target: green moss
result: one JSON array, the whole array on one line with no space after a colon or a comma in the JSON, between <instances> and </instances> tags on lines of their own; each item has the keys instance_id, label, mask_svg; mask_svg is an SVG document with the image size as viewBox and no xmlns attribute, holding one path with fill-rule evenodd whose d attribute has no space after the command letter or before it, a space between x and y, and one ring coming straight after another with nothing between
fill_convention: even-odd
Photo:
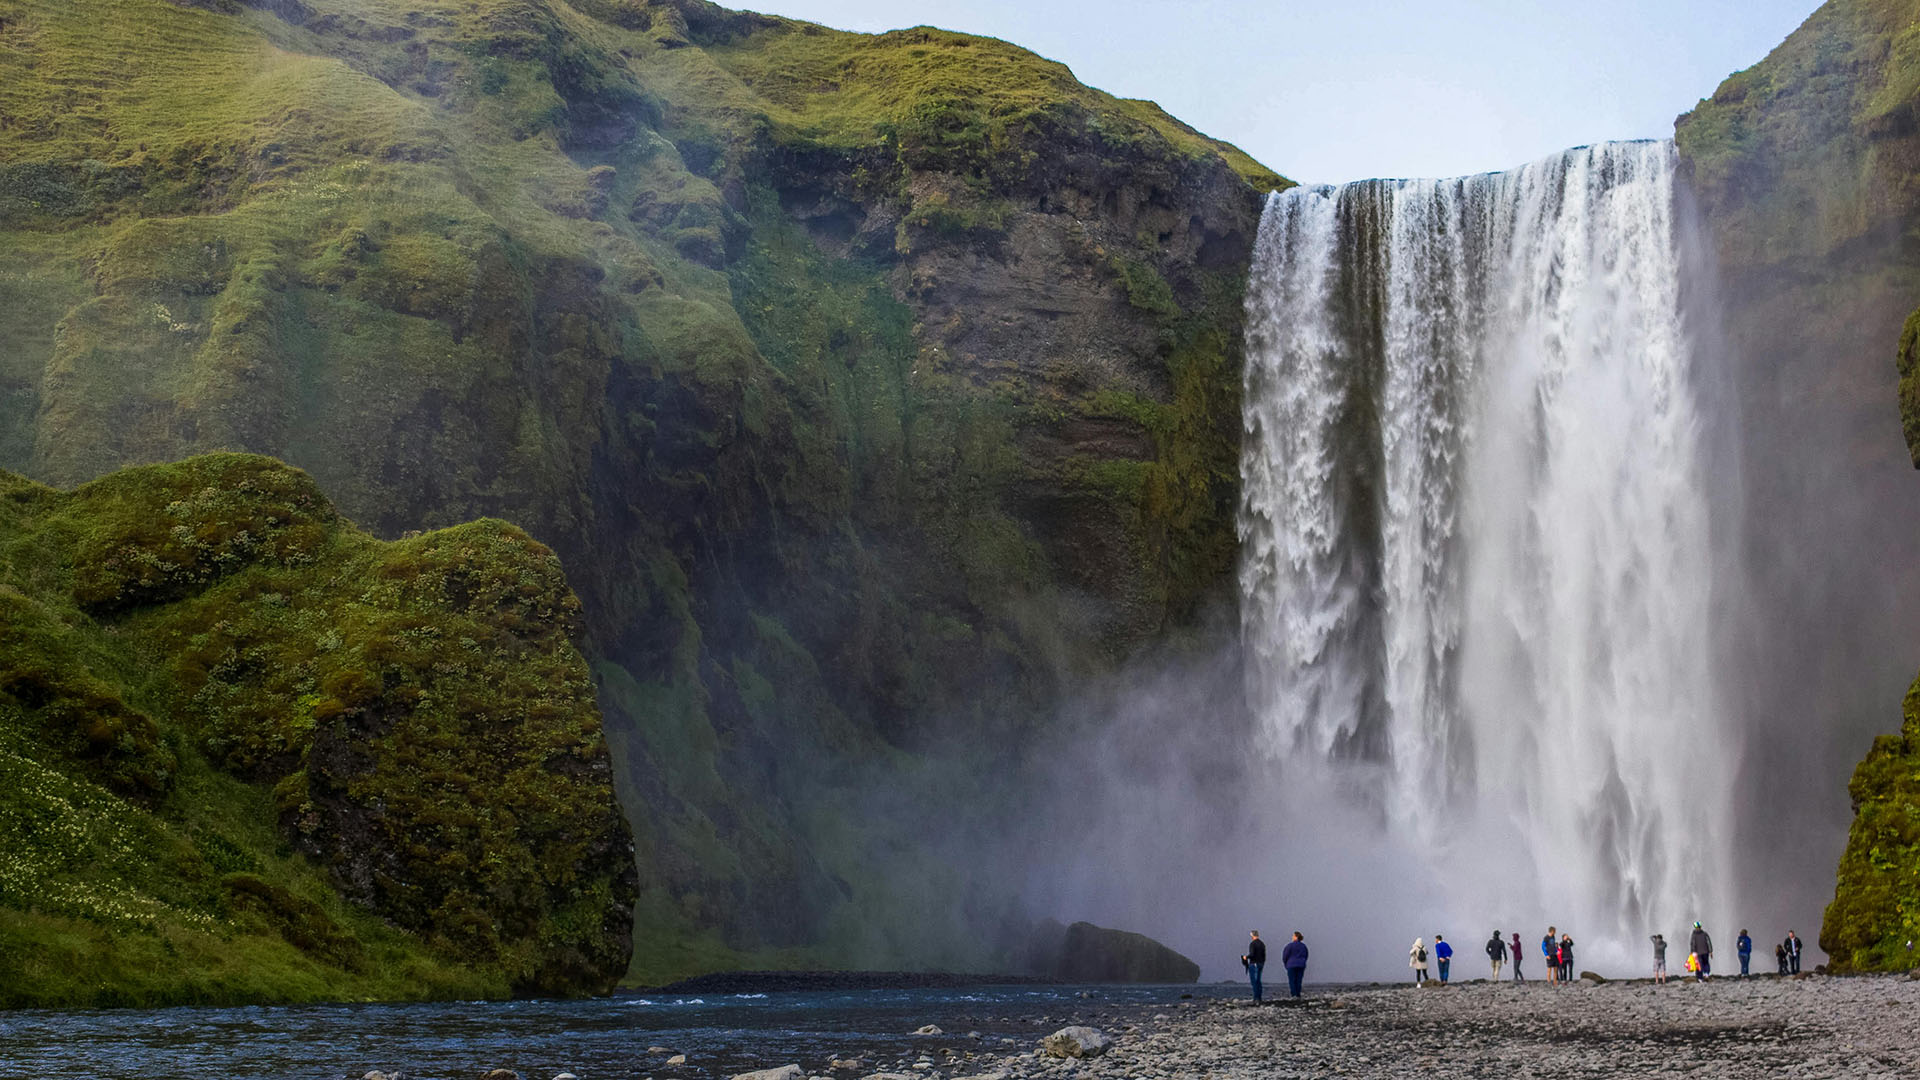
<instances>
[{"instance_id":1,"label":"green moss","mask_svg":"<svg viewBox=\"0 0 1920 1080\"><path fill-rule=\"evenodd\" d=\"M1899 380L1897 390L1904 438L1916 467L1920 469L1920 309L1907 317L1903 327L1896 359L1896 368Z\"/></svg>"},{"instance_id":2,"label":"green moss","mask_svg":"<svg viewBox=\"0 0 1920 1080\"><path fill-rule=\"evenodd\" d=\"M0 929L38 970L64 965L97 980L8 985L0 1004L103 1004L569 992L602 989L626 966L632 867L585 663L569 642L579 607L550 551L503 522L479 522L385 545L345 526L306 475L265 458L226 454L116 473L65 494L7 478L0 591ZM141 973L137 963L157 949L191 959ZM234 942L233 960L216 959L219 942Z\"/></svg>"},{"instance_id":3,"label":"green moss","mask_svg":"<svg viewBox=\"0 0 1920 1080\"><path fill-rule=\"evenodd\" d=\"M1819 941L1837 969L1851 971L1905 970L1913 964L1908 944L1920 935L1920 682L1916 682L1905 698L1902 734L1878 737L1848 785L1856 815L1840 863L1834 901L1827 907Z\"/></svg>"}]
</instances>

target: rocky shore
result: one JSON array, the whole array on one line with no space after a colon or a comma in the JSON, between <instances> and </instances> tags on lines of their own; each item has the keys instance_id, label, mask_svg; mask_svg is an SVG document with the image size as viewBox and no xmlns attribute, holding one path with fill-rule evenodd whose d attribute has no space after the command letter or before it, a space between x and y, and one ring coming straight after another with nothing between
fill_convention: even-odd
<instances>
[{"instance_id":1,"label":"rocky shore","mask_svg":"<svg viewBox=\"0 0 1920 1080\"><path fill-rule=\"evenodd\" d=\"M1409 1068L1469 1076L1576 1077L1659 1074L1722 1077L1920 1077L1920 980L1899 976L1837 978L1809 975L1796 978L1718 978L1702 986L1677 979L1662 987L1643 981L1549 985L1473 982L1416 990L1405 986L1323 990L1296 1002L1180 1001L1156 1009L1112 1010L1089 1000L1085 1015L1061 1018L1072 1031L1030 1041L976 1039L967 1043L931 1038L926 1052L888 1061L837 1060L747 1074L755 1080L801 1080L812 1077L846 1080L1144 1080L1154 1078L1404 1077Z\"/></svg>"}]
</instances>

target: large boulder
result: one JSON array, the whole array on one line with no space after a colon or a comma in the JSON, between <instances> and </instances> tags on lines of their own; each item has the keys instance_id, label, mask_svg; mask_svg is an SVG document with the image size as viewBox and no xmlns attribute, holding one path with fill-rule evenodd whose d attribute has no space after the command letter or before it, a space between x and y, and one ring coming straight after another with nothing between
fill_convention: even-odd
<instances>
[{"instance_id":1,"label":"large boulder","mask_svg":"<svg viewBox=\"0 0 1920 1080\"><path fill-rule=\"evenodd\" d=\"M1200 976L1199 965L1178 952L1142 934L1100 927L1084 921L1065 927L1051 920L1041 923L1030 936L1024 962L1031 972L1068 982L1085 983L1195 983Z\"/></svg>"}]
</instances>

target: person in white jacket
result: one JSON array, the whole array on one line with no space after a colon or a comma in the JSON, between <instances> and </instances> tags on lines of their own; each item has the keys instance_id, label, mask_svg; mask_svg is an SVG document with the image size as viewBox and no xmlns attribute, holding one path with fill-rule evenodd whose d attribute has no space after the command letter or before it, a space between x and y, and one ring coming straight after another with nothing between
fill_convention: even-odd
<instances>
[{"instance_id":1,"label":"person in white jacket","mask_svg":"<svg viewBox=\"0 0 1920 1080\"><path fill-rule=\"evenodd\" d=\"M1422 938L1416 938L1409 951L1409 965L1413 972L1413 979L1416 984L1424 982L1428 976L1428 955Z\"/></svg>"}]
</instances>

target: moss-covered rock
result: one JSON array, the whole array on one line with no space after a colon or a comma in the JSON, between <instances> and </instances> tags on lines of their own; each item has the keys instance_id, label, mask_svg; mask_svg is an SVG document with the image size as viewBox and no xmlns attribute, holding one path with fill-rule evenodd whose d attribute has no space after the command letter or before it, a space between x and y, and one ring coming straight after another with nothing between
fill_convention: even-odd
<instances>
[{"instance_id":1,"label":"moss-covered rock","mask_svg":"<svg viewBox=\"0 0 1920 1080\"><path fill-rule=\"evenodd\" d=\"M1904 721L1901 734L1879 736L1855 772L1849 787L1855 819L1840 863L1835 897L1826 910L1819 941L1837 969L1857 971L1906 970L1914 964L1910 944L1920 936L1920 682L1916 682L1903 703Z\"/></svg>"},{"instance_id":2,"label":"moss-covered rock","mask_svg":"<svg viewBox=\"0 0 1920 1080\"><path fill-rule=\"evenodd\" d=\"M920 770L1003 775L1047 723L1064 687L1188 627L1208 604L1231 603L1242 281L1263 193L1287 181L1154 107L1081 86L1066 68L1001 41L924 28L866 36L685 0L308 0L295 4L18 0L0 35L0 467L70 486L123 466L227 448L267 453L306 469L350 519L388 538L490 515L520 523L561 554L575 589L644 874L636 979L658 980L737 962L991 965L986 939L1007 899L933 887L937 867L873 874L876 853L918 849L861 817L859 792ZM227 567L257 556L289 573L303 550L298 520L181 539L131 530L132 554L91 584L89 613L143 598L231 594ZM392 708L348 673L315 668L315 704L338 715L284 718L213 748L231 769L277 769L299 745ZM929 901L954 906L949 938L912 931ZM224 699L201 704L210 728L245 713Z\"/></svg>"},{"instance_id":3,"label":"moss-covered rock","mask_svg":"<svg viewBox=\"0 0 1920 1080\"><path fill-rule=\"evenodd\" d=\"M552 552L512 526L487 520L384 544L344 524L307 475L267 458L225 453L121 471L64 493L0 473L0 767L10 778L0 789L0 937L26 970L71 976L0 981L0 1004L99 1004L604 991L627 968L635 869L586 664L571 642L579 607ZM245 976L209 957L226 946L262 965ZM159 947L187 960L142 972L139 957Z\"/></svg>"}]
</instances>

